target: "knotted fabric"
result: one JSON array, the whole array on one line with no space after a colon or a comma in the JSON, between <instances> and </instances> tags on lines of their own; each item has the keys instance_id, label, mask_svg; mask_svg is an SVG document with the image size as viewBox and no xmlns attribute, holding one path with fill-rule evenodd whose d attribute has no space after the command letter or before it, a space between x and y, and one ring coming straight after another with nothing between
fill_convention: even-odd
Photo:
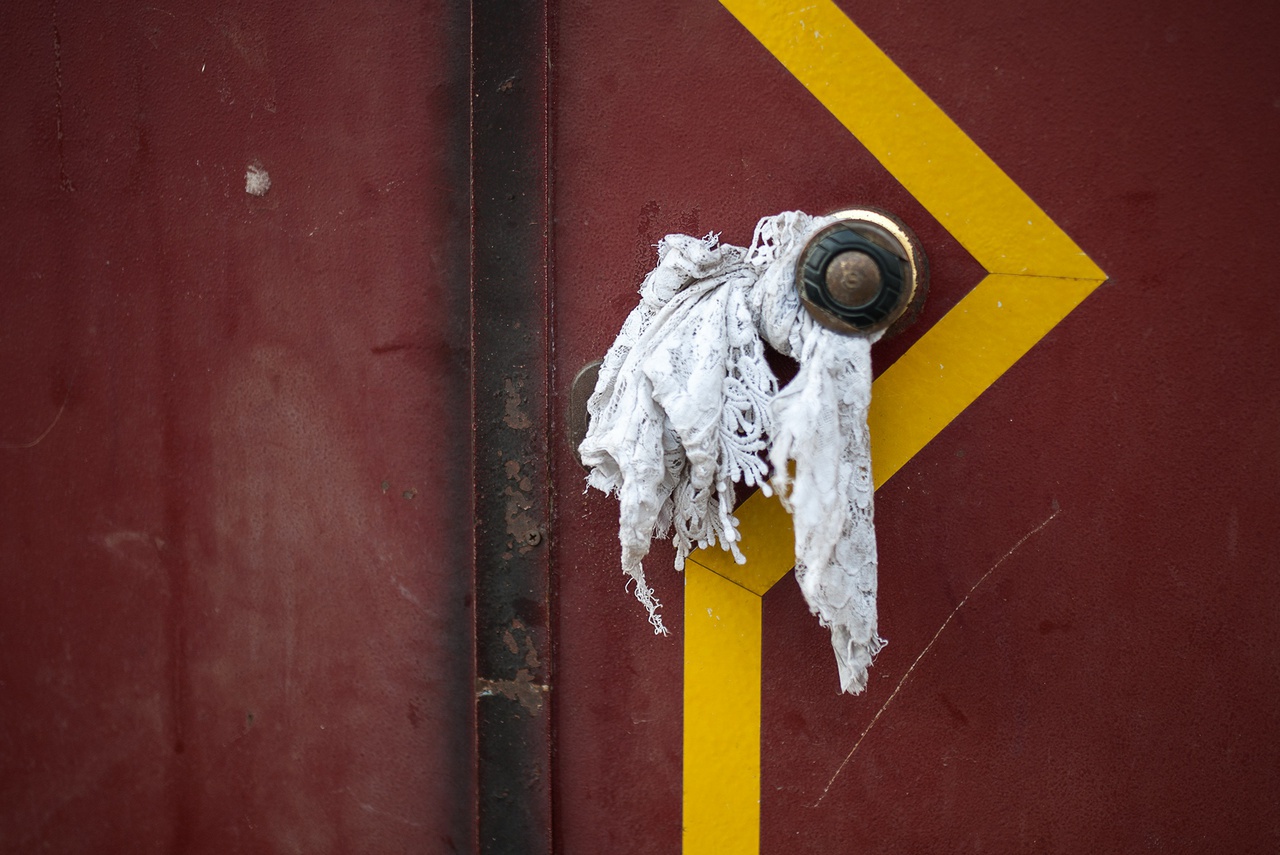
<instances>
[{"instance_id":1,"label":"knotted fabric","mask_svg":"<svg viewBox=\"0 0 1280 855\"><path fill-rule=\"evenodd\" d=\"M654 535L673 538L678 571L691 551L718 543L744 564L733 506L735 481L778 495L793 518L797 579L809 607L831 631L842 691L858 693L865 687L871 658L885 644L876 631L877 558L873 522L873 488L866 417L871 389L870 347L881 333L847 335L823 328L801 306L793 279L797 257L811 236L836 220L789 212L759 220L749 249L719 243L718 236L669 235L658 244L658 265L641 284L640 299L604 360L588 408L591 423L579 450L591 486L619 496L622 566L657 633L666 634L659 603L641 567ZM782 390L765 357L764 342L800 363L797 375Z\"/></svg>"}]
</instances>

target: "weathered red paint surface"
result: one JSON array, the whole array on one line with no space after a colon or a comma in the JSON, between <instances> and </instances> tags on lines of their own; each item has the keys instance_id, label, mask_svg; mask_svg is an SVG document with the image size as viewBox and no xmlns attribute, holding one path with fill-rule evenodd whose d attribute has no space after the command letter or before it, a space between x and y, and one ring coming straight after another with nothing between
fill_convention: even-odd
<instances>
[{"instance_id":1,"label":"weathered red paint surface","mask_svg":"<svg viewBox=\"0 0 1280 855\"><path fill-rule=\"evenodd\" d=\"M470 850L470 659L466 345L466 19L436 10L372 1L293 10L263 4L8 4L0 15L0 241L0 849L9 852L442 852ZM267 170L272 186L261 198L244 191L248 164Z\"/></svg>"},{"instance_id":2,"label":"weathered red paint surface","mask_svg":"<svg viewBox=\"0 0 1280 855\"><path fill-rule=\"evenodd\" d=\"M0 267L0 848L16 851L466 851L471 845L466 314L465 19L368 1L304 13L235 5L8 8L1 14ZM884 651L864 697L837 697L828 643L787 579L765 599L763 851L1274 850L1280 841L1278 496L1277 310L1265 271L1277 186L1276 13L1258 8L932 3L846 10L1113 278L879 492ZM977 281L981 269L717 3L556 4L553 33L556 403L580 366L607 348L664 233L717 231L742 244L761 213L870 203L896 211L918 230L933 263L931 300L916 330L877 349L884 367ZM581 493L581 473L558 436L556 466L556 839L563 852L678 852L680 835L681 589L662 549L649 562L674 638L656 640L618 573L613 500ZM272 176L266 196L244 194L250 163Z\"/></svg>"},{"instance_id":3,"label":"weathered red paint surface","mask_svg":"<svg viewBox=\"0 0 1280 855\"><path fill-rule=\"evenodd\" d=\"M933 2L842 6L1112 278L878 492L882 632L890 639L863 697L838 696L828 642L788 578L765 598L762 851L1274 851L1280 843L1280 562L1276 557L1280 471L1280 315L1268 275L1278 177L1273 155L1280 132L1280 78L1270 57L1280 31L1276 13L1248 3L1235 6ZM741 245L761 214L869 203L896 211L920 233L933 267L931 300L914 332L877 348L882 369L969 289L982 271L820 105L717 3L648 2L611 6L558 3L555 64L556 338L558 400L581 365L605 352L664 233L715 231ZM674 637L655 638L617 568L616 503L597 494L581 495L582 473L558 444L557 835L564 852L678 852L680 843L681 585L660 550L647 563ZM944 630L948 615L985 578Z\"/></svg>"}]
</instances>

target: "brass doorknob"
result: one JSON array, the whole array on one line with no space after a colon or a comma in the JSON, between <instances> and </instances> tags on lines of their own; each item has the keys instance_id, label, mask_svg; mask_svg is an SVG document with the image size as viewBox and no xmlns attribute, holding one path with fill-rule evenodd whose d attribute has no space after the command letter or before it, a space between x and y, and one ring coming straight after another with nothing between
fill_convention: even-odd
<instances>
[{"instance_id":1,"label":"brass doorknob","mask_svg":"<svg viewBox=\"0 0 1280 855\"><path fill-rule=\"evenodd\" d=\"M821 325L840 332L870 332L887 329L899 321L905 326L918 310L927 289L927 262L918 240L908 227L894 216L874 209L858 208L836 212L840 220L815 234L802 250L797 264L796 284L802 304Z\"/></svg>"}]
</instances>

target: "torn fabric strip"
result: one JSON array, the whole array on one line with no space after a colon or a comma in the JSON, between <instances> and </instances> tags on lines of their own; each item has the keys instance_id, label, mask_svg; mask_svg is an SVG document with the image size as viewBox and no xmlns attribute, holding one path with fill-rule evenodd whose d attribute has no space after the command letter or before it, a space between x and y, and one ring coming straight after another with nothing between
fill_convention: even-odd
<instances>
[{"instance_id":1,"label":"torn fabric strip","mask_svg":"<svg viewBox=\"0 0 1280 855\"><path fill-rule=\"evenodd\" d=\"M836 219L789 212L760 220L749 248L720 244L716 236L667 235L658 246L658 264L641 286L640 299L605 358L588 409L591 424L579 450L591 486L619 497L622 565L657 632L665 634L658 601L641 567L654 536L673 538L678 570L692 550L718 543L744 564L733 506L735 481L778 494L793 518L796 543L796 577L811 610L831 632L843 691L858 693L865 687L871 659L884 643L876 631L876 548L873 523L873 488L866 417L871 389L870 347L881 333L843 334L824 329L802 308L794 284L795 263L807 240ZM765 359L764 343L799 361L798 375L782 389Z\"/></svg>"}]
</instances>

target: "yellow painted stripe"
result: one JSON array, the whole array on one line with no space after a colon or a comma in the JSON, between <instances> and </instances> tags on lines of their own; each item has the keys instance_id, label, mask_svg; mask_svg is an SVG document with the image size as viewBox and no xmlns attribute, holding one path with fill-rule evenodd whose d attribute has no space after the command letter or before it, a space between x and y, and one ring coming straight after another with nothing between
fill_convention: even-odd
<instances>
[{"instance_id":1,"label":"yellow painted stripe","mask_svg":"<svg viewBox=\"0 0 1280 855\"><path fill-rule=\"evenodd\" d=\"M1100 284L1096 281L991 274L980 283L874 382L869 420L875 485L879 488ZM691 558L762 596L794 565L794 536L790 518L777 499L755 492L736 511L744 537L740 547L749 561L737 566L729 553L716 549L699 550Z\"/></svg>"},{"instance_id":2,"label":"yellow painted stripe","mask_svg":"<svg viewBox=\"0 0 1280 855\"><path fill-rule=\"evenodd\" d=\"M1106 275L893 63L829 0L720 0L735 16L991 273L875 382L869 416L876 487L882 485L1103 281ZM684 852L690 855L757 855L759 848L761 596L794 566L793 528L779 501L756 492L737 511L747 564L740 566L720 550L698 550L687 563L685 626L684 782Z\"/></svg>"},{"instance_id":3,"label":"yellow painted stripe","mask_svg":"<svg viewBox=\"0 0 1280 855\"><path fill-rule=\"evenodd\" d=\"M696 551L691 558L711 570L762 596L788 572L794 567L794 531L790 515L776 498L767 499L757 490L733 511L739 522L739 532L748 533L739 546L747 562L742 565L736 564L730 552L714 547Z\"/></svg>"},{"instance_id":4,"label":"yellow painted stripe","mask_svg":"<svg viewBox=\"0 0 1280 855\"><path fill-rule=\"evenodd\" d=\"M884 483L1101 283L1097 281L990 274L874 382L869 418L872 460L877 487Z\"/></svg>"},{"instance_id":5,"label":"yellow painted stripe","mask_svg":"<svg viewBox=\"0 0 1280 855\"><path fill-rule=\"evenodd\" d=\"M1105 276L1092 262L997 165L830 0L721 0L722 4L901 182L988 271L1102 280Z\"/></svg>"},{"instance_id":6,"label":"yellow painted stripe","mask_svg":"<svg viewBox=\"0 0 1280 855\"><path fill-rule=\"evenodd\" d=\"M683 854L688 855L755 855L759 850L760 796L761 648L762 598L694 562L686 563L683 771Z\"/></svg>"}]
</instances>

